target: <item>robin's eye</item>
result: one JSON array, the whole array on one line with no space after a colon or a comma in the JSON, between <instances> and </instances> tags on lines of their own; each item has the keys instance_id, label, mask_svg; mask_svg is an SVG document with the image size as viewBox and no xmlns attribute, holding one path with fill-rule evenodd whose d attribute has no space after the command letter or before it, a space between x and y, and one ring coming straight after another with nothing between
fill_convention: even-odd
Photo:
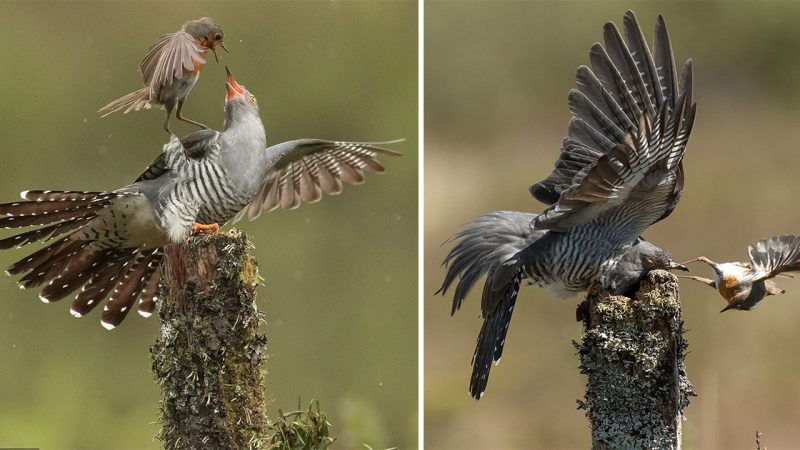
<instances>
[{"instance_id":1,"label":"robin's eye","mask_svg":"<svg viewBox=\"0 0 800 450\"><path fill-rule=\"evenodd\" d=\"M655 263L654 260L648 257L646 257L645 259L644 257L643 263L646 268L650 268L654 267Z\"/></svg>"},{"instance_id":2,"label":"robin's eye","mask_svg":"<svg viewBox=\"0 0 800 450\"><path fill-rule=\"evenodd\" d=\"M221 40L223 36L221 35L223 34L217 33L215 36L215 40L217 40L217 41Z\"/></svg>"}]
</instances>

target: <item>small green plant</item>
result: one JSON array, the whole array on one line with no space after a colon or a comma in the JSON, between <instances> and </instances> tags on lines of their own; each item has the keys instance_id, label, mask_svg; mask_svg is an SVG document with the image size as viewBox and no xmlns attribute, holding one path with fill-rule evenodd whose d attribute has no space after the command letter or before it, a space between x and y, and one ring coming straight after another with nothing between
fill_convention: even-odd
<instances>
[{"instance_id":1,"label":"small green plant","mask_svg":"<svg viewBox=\"0 0 800 450\"><path fill-rule=\"evenodd\" d=\"M319 401L312 400L307 410L302 410L298 401L298 410L286 413L281 410L277 411L279 418L270 424L271 435L268 448L282 450L326 450L337 439L329 434L332 426L327 420L326 414L320 410Z\"/></svg>"}]
</instances>

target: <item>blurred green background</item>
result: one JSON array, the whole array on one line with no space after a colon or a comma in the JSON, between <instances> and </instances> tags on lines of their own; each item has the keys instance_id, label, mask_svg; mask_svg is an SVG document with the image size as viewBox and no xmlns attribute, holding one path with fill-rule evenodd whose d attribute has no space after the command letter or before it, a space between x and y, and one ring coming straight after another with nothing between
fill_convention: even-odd
<instances>
[{"instance_id":1,"label":"blurred green background","mask_svg":"<svg viewBox=\"0 0 800 450\"><path fill-rule=\"evenodd\" d=\"M364 187L346 186L342 195L292 211L277 211L240 226L252 236L265 285L259 291L259 302L267 317L270 411L294 409L300 397L304 408L313 397L320 400L340 439L337 448L417 446L417 6L415 2L140 2L1 3L0 8L0 99L1 162L0 201L15 201L23 188L112 190L132 180L157 154L168 138L161 128L164 112L151 110L99 119L96 110L111 100L142 86L136 65L159 35L177 30L184 21L209 15L222 25L231 54L220 53L220 65L210 59L183 112L218 129L223 122L224 64L229 65L236 78L258 97L270 144L303 137L364 141L407 139L393 147L404 156L385 160L387 174L368 176ZM85 448L156 448L159 390L152 380L148 350L158 331L158 319L144 320L134 313L113 333L100 328L97 311L77 321L68 314L68 301L44 306L34 291L19 291L13 279L1 277L0 288L4 311L0 317L0 447ZM4 267L26 255L28 249L0 252L0 266ZM182 135L195 129L172 119L173 131Z\"/></svg>"},{"instance_id":2,"label":"blurred green background","mask_svg":"<svg viewBox=\"0 0 800 450\"><path fill-rule=\"evenodd\" d=\"M620 26L624 10L634 9L650 43L657 13L666 17L677 61L694 58L697 117L685 160L686 184L683 200L671 217L645 232L646 238L670 250L677 261L700 255L723 261L746 259L746 244L777 234L800 233L798 202L800 155L800 2L444 2L428 1L425 6L425 117L426 121L425 174L425 437L427 449L568 449L589 447L590 431L582 411L576 410L575 400L583 397L585 380L577 371L578 361L571 343L582 331L574 316L578 300L558 301L539 288L525 288L521 292L501 364L493 370L485 398L476 403L467 394L471 358L479 326L480 288L471 294L461 312L449 318L451 298L433 297L442 279L441 261L449 247L440 245L465 222L488 211L506 209L539 212L544 207L529 196L527 186L549 175L570 117L566 100L577 66L588 63L589 47L602 38L602 25L612 19ZM687 369L698 395L685 412L684 449L755 449L755 430L763 432L762 444L772 448L797 448L800 417L800 357L795 344L800 341L800 280L779 280L788 294L768 299L751 312L718 313L725 303L712 289L695 282L682 282L682 296L689 348ZM694 273L710 276L709 268L698 265Z\"/></svg>"}]
</instances>

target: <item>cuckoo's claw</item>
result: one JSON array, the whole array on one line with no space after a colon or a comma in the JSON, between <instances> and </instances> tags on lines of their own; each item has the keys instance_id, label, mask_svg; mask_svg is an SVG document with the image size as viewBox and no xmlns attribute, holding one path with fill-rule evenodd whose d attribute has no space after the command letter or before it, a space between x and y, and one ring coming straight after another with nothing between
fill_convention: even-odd
<instances>
[{"instance_id":1,"label":"cuckoo's claw","mask_svg":"<svg viewBox=\"0 0 800 450\"><path fill-rule=\"evenodd\" d=\"M210 235L215 234L220 230L219 224L215 223L209 224L201 224L195 222L192 226L192 235Z\"/></svg>"}]
</instances>

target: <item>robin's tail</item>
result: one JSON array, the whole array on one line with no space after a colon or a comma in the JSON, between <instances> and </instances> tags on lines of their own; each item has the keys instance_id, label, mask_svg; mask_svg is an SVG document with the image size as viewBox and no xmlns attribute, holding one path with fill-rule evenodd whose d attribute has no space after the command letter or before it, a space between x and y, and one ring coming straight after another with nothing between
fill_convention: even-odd
<instances>
[{"instance_id":1,"label":"robin's tail","mask_svg":"<svg viewBox=\"0 0 800 450\"><path fill-rule=\"evenodd\" d=\"M124 110L123 114L132 111L138 111L142 109L148 109L152 106L150 102L149 89L148 87L143 87L111 102L97 111L102 114L101 117L104 117L112 113L123 110Z\"/></svg>"},{"instance_id":2,"label":"robin's tail","mask_svg":"<svg viewBox=\"0 0 800 450\"><path fill-rule=\"evenodd\" d=\"M481 216L467 225L452 240L458 241L443 261L447 271L443 284L437 293L444 294L457 279L451 313L459 309L466 295L483 275L487 276L483 289L481 310L484 321L478 339L472 362L473 370L470 386L470 394L478 400L485 390L492 363L499 363L520 284L524 276L524 268L518 254L543 236L546 232L532 229L530 225L536 215L518 212L500 211Z\"/></svg>"},{"instance_id":3,"label":"robin's tail","mask_svg":"<svg viewBox=\"0 0 800 450\"><path fill-rule=\"evenodd\" d=\"M0 240L0 251L45 240L55 241L11 265L5 273L9 275L22 275L18 285L23 289L40 287L40 299L47 303L59 300L78 290L71 308L72 315L79 317L86 314L111 294L103 312L101 323L107 329L113 328L124 319L135 300L139 297L139 313L147 317L152 314L160 276L161 248L143 250L115 244L114 230L108 229L108 218L97 217L113 206L113 202L126 194L110 192L64 191L26 191L21 194L24 201L4 204L0 204L0 228L40 227Z\"/></svg>"}]
</instances>

